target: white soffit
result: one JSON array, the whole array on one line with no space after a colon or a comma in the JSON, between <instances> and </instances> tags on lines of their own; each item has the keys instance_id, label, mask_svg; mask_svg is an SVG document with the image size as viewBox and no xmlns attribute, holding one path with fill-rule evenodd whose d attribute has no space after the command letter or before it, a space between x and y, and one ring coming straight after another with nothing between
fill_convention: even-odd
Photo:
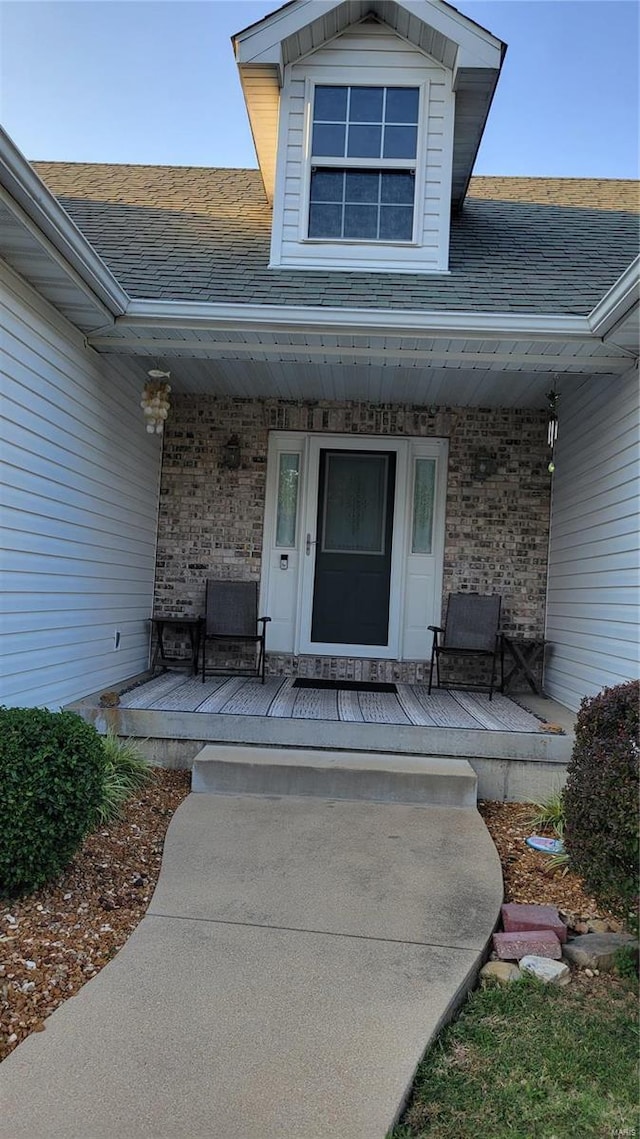
<instances>
[{"instance_id":1,"label":"white soffit","mask_svg":"<svg viewBox=\"0 0 640 1139\"><path fill-rule=\"evenodd\" d=\"M484 337L413 335L376 331L299 328L282 329L223 327L159 325L142 322L127 323L118 322L116 328L89 337L89 343L98 351L158 357L164 360L178 359L243 361L247 364L268 363L276 367L285 363L301 365L301 381L305 366L360 366L366 370L370 368L418 370L440 369L500 373L610 375L626 373L632 362L630 354L614 345L608 346L592 336L550 337L546 340L520 336Z\"/></svg>"},{"instance_id":2,"label":"white soffit","mask_svg":"<svg viewBox=\"0 0 640 1139\"><path fill-rule=\"evenodd\" d=\"M553 361L534 372L525 369L496 371L487 367L442 367L435 363L407 365L400 360L395 367L373 364L335 362L333 358L320 362L315 360L302 366L297 361L273 358L258 360L161 355L160 360L171 373L172 390L177 394L242 399L324 400L330 402L362 401L374 405L393 403L414 409L457 407L530 408L542 411L547 407L546 393L553 384L562 394L585 384L585 369L560 374L552 369ZM611 377L610 373L600 373L587 379L594 384Z\"/></svg>"},{"instance_id":3,"label":"white soffit","mask_svg":"<svg viewBox=\"0 0 640 1139\"><path fill-rule=\"evenodd\" d=\"M129 298L105 264L6 133L0 127L0 256L76 326L85 331L96 326L96 322L111 324L116 314L124 313Z\"/></svg>"},{"instance_id":4,"label":"white soffit","mask_svg":"<svg viewBox=\"0 0 640 1139\"><path fill-rule=\"evenodd\" d=\"M640 304L636 301L634 308L619 320L604 337L604 342L611 348L618 346L633 353L638 358L640 347Z\"/></svg>"},{"instance_id":5,"label":"white soffit","mask_svg":"<svg viewBox=\"0 0 640 1139\"><path fill-rule=\"evenodd\" d=\"M506 46L486 30L441 0L294 0L232 38L260 168L269 200L273 200L279 95L286 66L309 55L354 24L372 15L427 55L452 71L456 100L452 204L459 208L464 198L504 56Z\"/></svg>"},{"instance_id":6,"label":"white soffit","mask_svg":"<svg viewBox=\"0 0 640 1139\"><path fill-rule=\"evenodd\" d=\"M373 14L446 67L458 67L499 69L504 45L488 31L441 0L295 0L233 37L237 61L240 66L246 63L275 65L280 68L316 50L348 27Z\"/></svg>"},{"instance_id":7,"label":"white soffit","mask_svg":"<svg viewBox=\"0 0 640 1139\"><path fill-rule=\"evenodd\" d=\"M97 351L160 358L172 371L178 392L243 398L362 399L372 403L391 402L470 406L540 407L550 380L562 391L574 383L627 374L638 353L637 326L639 257L624 272L588 316L320 309L302 306L241 305L133 300L111 330L97 330L88 340Z\"/></svg>"}]
</instances>

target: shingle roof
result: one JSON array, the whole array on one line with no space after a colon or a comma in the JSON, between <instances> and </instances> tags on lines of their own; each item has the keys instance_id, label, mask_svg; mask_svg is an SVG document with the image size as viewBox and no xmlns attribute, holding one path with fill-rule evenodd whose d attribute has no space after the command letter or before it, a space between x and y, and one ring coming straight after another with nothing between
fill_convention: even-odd
<instances>
[{"instance_id":1,"label":"shingle roof","mask_svg":"<svg viewBox=\"0 0 640 1139\"><path fill-rule=\"evenodd\" d=\"M450 274L436 275L310 270L268 269L271 217L258 170L35 162L36 170L132 297L177 300L476 311L517 311L584 314L589 312L638 252L638 184L634 181L575 179L474 177L463 212L452 220Z\"/></svg>"}]
</instances>

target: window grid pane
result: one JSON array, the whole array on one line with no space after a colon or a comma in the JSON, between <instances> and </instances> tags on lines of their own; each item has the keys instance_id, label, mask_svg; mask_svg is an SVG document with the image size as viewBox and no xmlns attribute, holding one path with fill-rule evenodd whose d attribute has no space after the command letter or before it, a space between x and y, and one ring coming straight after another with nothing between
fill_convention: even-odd
<instances>
[{"instance_id":1,"label":"window grid pane","mask_svg":"<svg viewBox=\"0 0 640 1139\"><path fill-rule=\"evenodd\" d=\"M419 104L419 89L414 87L341 87L318 85L315 89L312 140L312 156L380 158L385 157L415 159L417 148L417 131Z\"/></svg>"},{"instance_id":2,"label":"window grid pane","mask_svg":"<svg viewBox=\"0 0 640 1139\"><path fill-rule=\"evenodd\" d=\"M297 514L299 471L299 454L282 454L279 458L279 470L277 504L276 537L276 547L293 548L295 544Z\"/></svg>"},{"instance_id":3,"label":"window grid pane","mask_svg":"<svg viewBox=\"0 0 640 1139\"><path fill-rule=\"evenodd\" d=\"M309 226L309 238L366 240L411 241L413 230L414 175L412 171L376 171L368 170L358 171L320 168L312 171L310 193Z\"/></svg>"}]
</instances>

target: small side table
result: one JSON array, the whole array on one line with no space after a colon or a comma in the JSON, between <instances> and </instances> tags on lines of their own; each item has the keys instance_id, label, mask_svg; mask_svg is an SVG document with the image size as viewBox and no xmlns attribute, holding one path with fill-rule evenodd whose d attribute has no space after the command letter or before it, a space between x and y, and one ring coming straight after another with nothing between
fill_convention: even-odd
<instances>
[{"instance_id":1,"label":"small side table","mask_svg":"<svg viewBox=\"0 0 640 1139\"><path fill-rule=\"evenodd\" d=\"M155 668L157 662L166 667L171 664L188 667L195 676L198 672L198 664L201 641L202 617L162 616L153 616L151 619L152 633L155 628L156 636L156 643L151 668ZM188 632L191 651L191 655L187 657L171 657L166 654L164 643L164 631L171 628L185 628Z\"/></svg>"},{"instance_id":2,"label":"small side table","mask_svg":"<svg viewBox=\"0 0 640 1139\"><path fill-rule=\"evenodd\" d=\"M518 679L526 679L532 691L537 695L542 695L542 691L533 668L543 655L546 643L544 639L528 638L517 638L502 634L501 665L502 677L501 690L505 695ZM505 676L505 650L510 658L507 663L509 670Z\"/></svg>"}]
</instances>

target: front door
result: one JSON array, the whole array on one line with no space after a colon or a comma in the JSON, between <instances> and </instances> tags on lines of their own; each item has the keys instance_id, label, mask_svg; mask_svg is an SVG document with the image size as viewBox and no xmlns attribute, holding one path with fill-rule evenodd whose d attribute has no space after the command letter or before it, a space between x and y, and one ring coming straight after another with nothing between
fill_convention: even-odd
<instances>
[{"instance_id":1,"label":"front door","mask_svg":"<svg viewBox=\"0 0 640 1139\"><path fill-rule=\"evenodd\" d=\"M340 645L387 646L389 638L389 609L396 459L396 452L332 449L320 450L318 474L318 495L315 564L311 629L311 642Z\"/></svg>"},{"instance_id":2,"label":"front door","mask_svg":"<svg viewBox=\"0 0 640 1139\"><path fill-rule=\"evenodd\" d=\"M278 431L270 434L265 509L261 611L271 618L266 639L269 654L363 659L424 660L428 652L428 624L439 624L443 573L447 441L423 438Z\"/></svg>"}]
</instances>

